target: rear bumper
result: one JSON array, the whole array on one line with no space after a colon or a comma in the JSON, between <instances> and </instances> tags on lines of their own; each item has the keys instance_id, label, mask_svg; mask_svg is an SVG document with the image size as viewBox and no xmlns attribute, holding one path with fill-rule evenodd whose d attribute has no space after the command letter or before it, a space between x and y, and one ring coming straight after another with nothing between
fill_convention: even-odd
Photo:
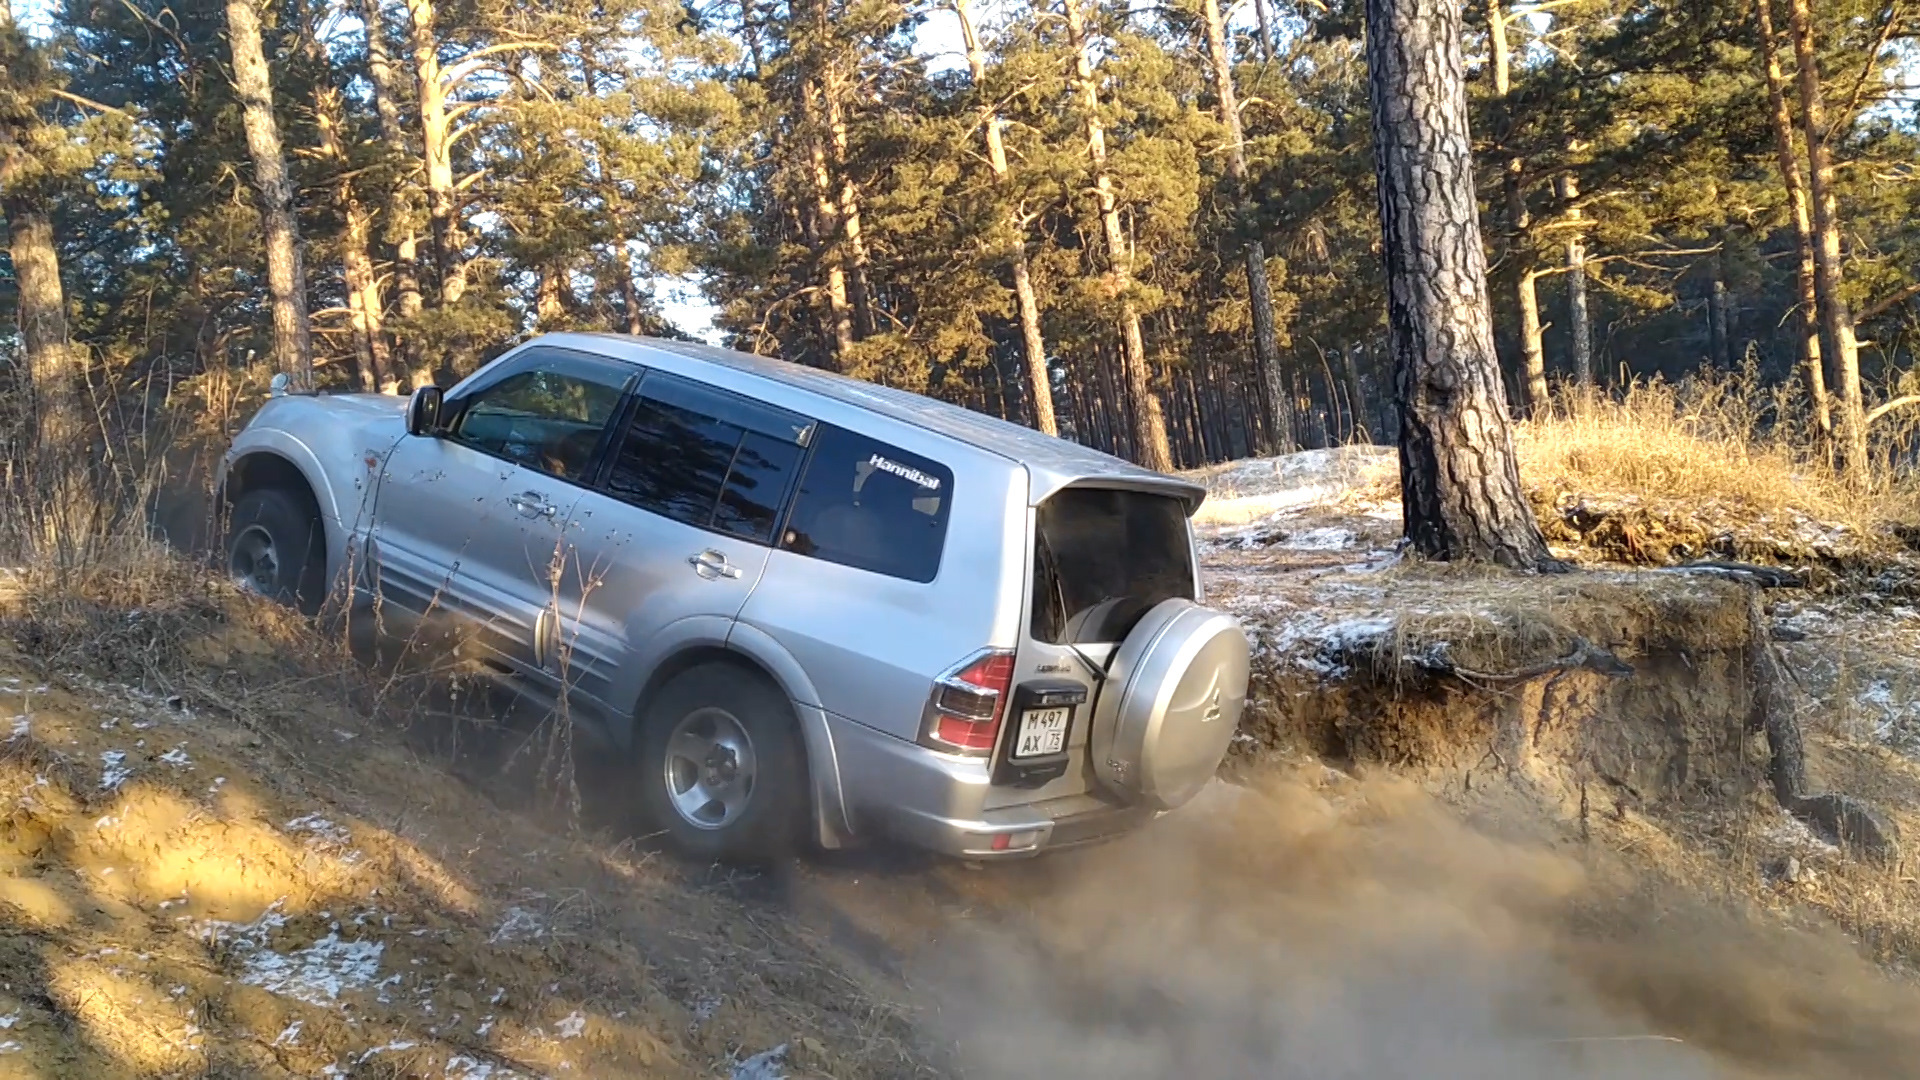
<instances>
[{"instance_id":1,"label":"rear bumper","mask_svg":"<svg viewBox=\"0 0 1920 1080\"><path fill-rule=\"evenodd\" d=\"M828 713L843 795L853 827L858 834L878 833L937 853L979 860L1020 858L1117 837L1144 825L1160 815L1150 808L1118 806L1088 794L1017 806L986 808L991 768L986 760L942 754Z\"/></svg>"}]
</instances>

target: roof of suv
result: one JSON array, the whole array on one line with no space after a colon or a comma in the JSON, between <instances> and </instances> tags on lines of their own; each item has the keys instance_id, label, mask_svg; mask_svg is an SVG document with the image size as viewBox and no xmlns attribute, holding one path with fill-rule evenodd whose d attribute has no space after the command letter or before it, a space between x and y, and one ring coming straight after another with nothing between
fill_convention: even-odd
<instances>
[{"instance_id":1,"label":"roof of suv","mask_svg":"<svg viewBox=\"0 0 1920 1080\"><path fill-rule=\"evenodd\" d=\"M1183 498L1191 514L1205 498L1205 489L1197 484L1148 470L1113 456L988 415L919 395L776 359L701 344L606 333L556 333L541 338L557 346L573 338L597 351L643 363L647 351L662 351L748 373L867 410L1005 456L1026 466L1031 473L1032 499L1036 504L1060 489L1088 480L1114 481L1153 489Z\"/></svg>"}]
</instances>

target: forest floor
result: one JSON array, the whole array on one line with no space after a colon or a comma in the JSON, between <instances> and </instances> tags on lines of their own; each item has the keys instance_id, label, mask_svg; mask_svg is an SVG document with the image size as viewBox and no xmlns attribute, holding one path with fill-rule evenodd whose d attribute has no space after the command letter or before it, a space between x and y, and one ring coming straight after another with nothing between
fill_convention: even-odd
<instances>
[{"instance_id":1,"label":"forest floor","mask_svg":"<svg viewBox=\"0 0 1920 1080\"><path fill-rule=\"evenodd\" d=\"M1639 708L1647 732L1591 812L1537 731L1526 748L1545 765L1434 757L1361 707L1335 718L1318 701L1375 701L1380 715L1468 725L1472 692L1407 686L1397 705L1374 676L1444 640L1463 671L1496 663L1473 627L1613 610L1643 646L1674 611L1717 611L1714 583L1611 566L1521 597L1480 577L1407 564L1396 551L1391 455L1349 449L1210 470L1202 529L1210 598L1243 614L1260 646L1260 701L1224 782L1138 836L1078 853L983 869L880 850L818 856L763 876L692 867L579 823L541 765L545 744L450 723L476 707L412 694L349 663L312 629L183 568L54 597L23 575L0 580L0 1077L825 1077L1456 1077L1920 1077L1920 948L1913 880L1853 855L1770 802L1748 738L1663 778L1632 770L1712 743L1711 727ZM1800 682L1811 773L1920 833L1920 600L1907 600L1898 555L1870 574L1839 563L1820 587L1770 594L1769 630ZM1562 536L1564 554L1598 564L1619 553ZM1567 643L1549 627L1521 644L1552 652ZM1667 704L1717 709L1705 692Z\"/></svg>"}]
</instances>

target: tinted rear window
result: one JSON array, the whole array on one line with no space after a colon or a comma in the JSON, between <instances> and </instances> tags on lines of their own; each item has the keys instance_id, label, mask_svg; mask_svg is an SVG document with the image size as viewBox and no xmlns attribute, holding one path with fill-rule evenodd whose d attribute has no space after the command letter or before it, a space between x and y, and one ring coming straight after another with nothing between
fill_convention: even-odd
<instances>
[{"instance_id":1,"label":"tinted rear window","mask_svg":"<svg viewBox=\"0 0 1920 1080\"><path fill-rule=\"evenodd\" d=\"M1037 511L1031 634L1035 640L1057 644L1108 643L1122 641L1147 611L1170 598L1194 598L1195 588L1185 504L1171 497L1122 490L1069 488L1049 498Z\"/></svg>"},{"instance_id":2,"label":"tinted rear window","mask_svg":"<svg viewBox=\"0 0 1920 1080\"><path fill-rule=\"evenodd\" d=\"M891 445L842 429L821 425L814 438L814 449L782 539L782 547L803 555L916 582L932 582L939 569L952 496L953 474L946 466Z\"/></svg>"},{"instance_id":3,"label":"tinted rear window","mask_svg":"<svg viewBox=\"0 0 1920 1080\"><path fill-rule=\"evenodd\" d=\"M651 373L645 379L629 425L605 483L611 493L642 508L685 523L761 543L771 543L780 512L803 451L800 444L810 423L804 419L677 377Z\"/></svg>"}]
</instances>

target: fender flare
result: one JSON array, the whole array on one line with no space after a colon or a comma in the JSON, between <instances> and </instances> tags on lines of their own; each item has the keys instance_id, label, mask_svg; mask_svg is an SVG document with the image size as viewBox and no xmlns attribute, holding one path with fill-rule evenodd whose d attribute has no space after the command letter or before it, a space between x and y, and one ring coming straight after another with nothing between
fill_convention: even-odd
<instances>
[{"instance_id":1,"label":"fender flare","mask_svg":"<svg viewBox=\"0 0 1920 1080\"><path fill-rule=\"evenodd\" d=\"M625 732L614 732L618 744L631 753L638 719L648 700L669 677L703 657L729 657L762 673L788 698L801 732L810 781L813 827L823 847L843 847L852 832L843 793L836 748L817 690L797 660L767 632L724 616L702 615L679 620L656 632L636 666L650 674L635 696L635 706Z\"/></svg>"},{"instance_id":2,"label":"fender flare","mask_svg":"<svg viewBox=\"0 0 1920 1080\"><path fill-rule=\"evenodd\" d=\"M749 624L735 620L727 641L729 650L745 656L770 675L792 702L802 731L813 792L814 824L824 847L842 847L842 840L853 834L845 802L836 750L819 693L799 662L768 633Z\"/></svg>"},{"instance_id":3,"label":"fender flare","mask_svg":"<svg viewBox=\"0 0 1920 1080\"><path fill-rule=\"evenodd\" d=\"M249 458L262 455L278 457L288 462L306 481L319 511L327 552L327 580L332 583L342 568L345 548L344 525L333 489L317 456L309 446L284 431L269 428L247 433L244 442L237 442L224 461L216 483L216 498L225 501L228 478L234 468Z\"/></svg>"}]
</instances>

